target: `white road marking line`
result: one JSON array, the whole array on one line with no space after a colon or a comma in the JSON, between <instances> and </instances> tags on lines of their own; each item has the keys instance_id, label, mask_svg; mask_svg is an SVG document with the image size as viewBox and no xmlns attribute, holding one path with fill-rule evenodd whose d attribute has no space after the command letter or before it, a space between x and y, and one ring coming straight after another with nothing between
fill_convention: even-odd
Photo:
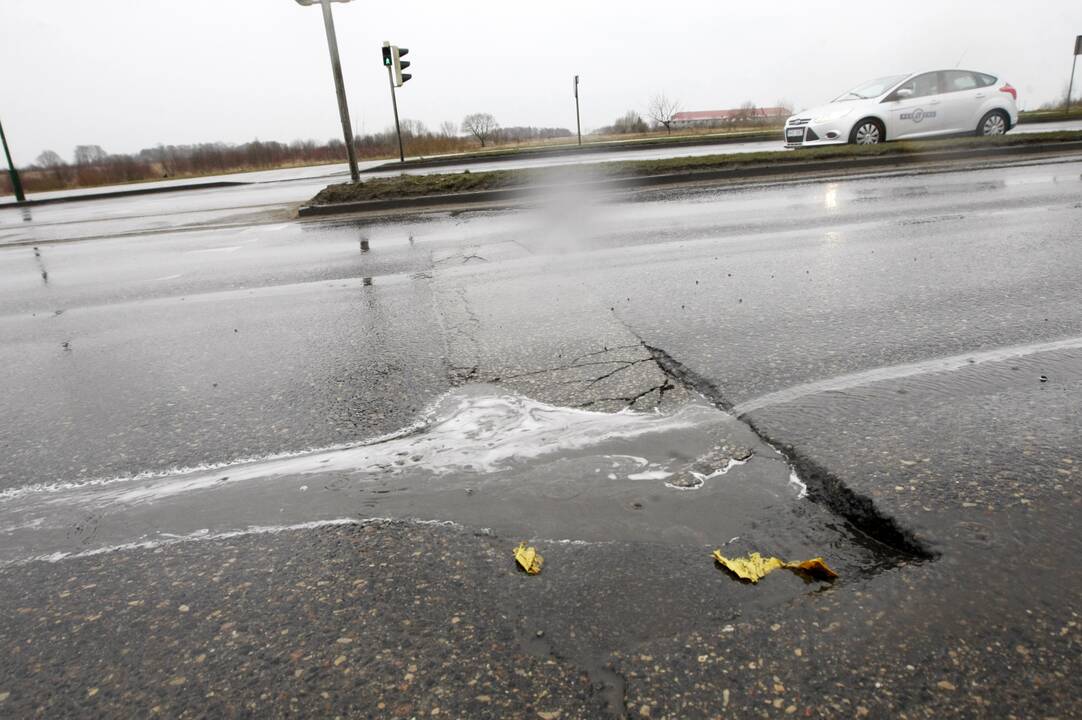
<instances>
[{"instance_id":1,"label":"white road marking line","mask_svg":"<svg viewBox=\"0 0 1082 720\"><path fill-rule=\"evenodd\" d=\"M771 406L788 403L808 396L827 392L844 390L880 382L933 373L955 371L979 364L1002 361L1051 351L1082 348L1082 337L1003 348L981 352L956 355L908 364L889 366L795 386L737 404L731 411L737 417Z\"/></svg>"},{"instance_id":2,"label":"white road marking line","mask_svg":"<svg viewBox=\"0 0 1082 720\"><path fill-rule=\"evenodd\" d=\"M187 251L188 254L199 253L229 252L234 252L240 249L243 246L238 245L234 246L231 246L193 250Z\"/></svg>"}]
</instances>

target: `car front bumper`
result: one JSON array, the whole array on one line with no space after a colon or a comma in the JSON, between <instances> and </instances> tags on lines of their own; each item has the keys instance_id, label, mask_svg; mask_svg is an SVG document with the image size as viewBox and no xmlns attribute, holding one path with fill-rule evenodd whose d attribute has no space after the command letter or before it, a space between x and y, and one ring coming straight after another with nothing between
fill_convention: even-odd
<instances>
[{"instance_id":1,"label":"car front bumper","mask_svg":"<svg viewBox=\"0 0 1082 720\"><path fill-rule=\"evenodd\" d=\"M791 148L845 144L849 141L850 124L843 121L818 123L802 118L788 121L783 131L784 140L786 148Z\"/></svg>"}]
</instances>

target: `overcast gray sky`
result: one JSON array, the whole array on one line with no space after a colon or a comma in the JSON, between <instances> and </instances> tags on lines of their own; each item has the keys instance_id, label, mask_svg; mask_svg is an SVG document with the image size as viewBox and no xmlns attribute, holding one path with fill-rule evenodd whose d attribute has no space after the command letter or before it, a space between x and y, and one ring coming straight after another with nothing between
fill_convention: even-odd
<instances>
[{"instance_id":1,"label":"overcast gray sky","mask_svg":"<svg viewBox=\"0 0 1082 720\"><path fill-rule=\"evenodd\" d=\"M500 124L575 127L571 77L580 73L584 131L607 124L628 109L643 111L653 93L664 92L688 110L735 107L745 100L768 106L785 97L799 107L823 102L865 79L896 72L955 65L964 52L961 67L1000 74L1019 88L1021 106L1033 108L1065 90L1074 36L1082 33L1082 4L1079 0L975 1L916 0L870 4L832 0L744 3L690 0L675 2L552 0L546 2L355 1L334 6L350 108L357 131L380 130L392 123L388 83L379 55L383 39L410 48L413 78L399 93L400 113L435 127L475 111L493 112ZM340 132L320 10L281 0L0 0L0 113L18 164L30 163L46 147L69 159L76 144L100 144L109 152L130 152L155 144L338 137Z\"/></svg>"}]
</instances>

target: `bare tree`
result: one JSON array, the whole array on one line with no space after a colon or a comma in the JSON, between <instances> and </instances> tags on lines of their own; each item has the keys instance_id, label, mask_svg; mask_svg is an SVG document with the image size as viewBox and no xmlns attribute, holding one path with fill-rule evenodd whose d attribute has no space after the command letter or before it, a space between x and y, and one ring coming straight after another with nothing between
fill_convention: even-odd
<instances>
[{"instance_id":1,"label":"bare tree","mask_svg":"<svg viewBox=\"0 0 1082 720\"><path fill-rule=\"evenodd\" d=\"M35 164L43 169L47 169L65 165L66 163L59 154L52 150L44 150L36 159Z\"/></svg>"},{"instance_id":2,"label":"bare tree","mask_svg":"<svg viewBox=\"0 0 1082 720\"><path fill-rule=\"evenodd\" d=\"M487 141L499 126L494 116L488 113L474 113L465 117L462 123L462 131L471 134L480 142L482 147L485 147Z\"/></svg>"},{"instance_id":3,"label":"bare tree","mask_svg":"<svg viewBox=\"0 0 1082 720\"><path fill-rule=\"evenodd\" d=\"M107 154L100 145L80 145L75 147L74 152L74 161L76 165L92 165L106 160Z\"/></svg>"},{"instance_id":4,"label":"bare tree","mask_svg":"<svg viewBox=\"0 0 1082 720\"><path fill-rule=\"evenodd\" d=\"M759 119L759 112L754 102L748 100L740 105L738 111L737 120L743 122L749 122Z\"/></svg>"},{"instance_id":5,"label":"bare tree","mask_svg":"<svg viewBox=\"0 0 1082 720\"><path fill-rule=\"evenodd\" d=\"M627 134L644 133L648 131L648 127L640 115L635 110L629 110L622 116L615 121L612 126L605 129L607 134Z\"/></svg>"},{"instance_id":6,"label":"bare tree","mask_svg":"<svg viewBox=\"0 0 1082 720\"><path fill-rule=\"evenodd\" d=\"M662 93L659 93L652 98L649 104L647 112L648 116L658 125L664 126L668 134L671 133L671 126L674 121L674 117L680 110L680 102L675 100L671 101Z\"/></svg>"},{"instance_id":7,"label":"bare tree","mask_svg":"<svg viewBox=\"0 0 1082 720\"><path fill-rule=\"evenodd\" d=\"M65 172L67 164L59 154L52 150L44 150L36 159L35 164L43 170L49 171L58 187L65 185Z\"/></svg>"},{"instance_id":8,"label":"bare tree","mask_svg":"<svg viewBox=\"0 0 1082 720\"><path fill-rule=\"evenodd\" d=\"M454 122L448 120L441 123L439 132L443 137L450 138L458 136L458 128Z\"/></svg>"},{"instance_id":9,"label":"bare tree","mask_svg":"<svg viewBox=\"0 0 1082 720\"><path fill-rule=\"evenodd\" d=\"M422 121L405 118L400 121L400 126L403 136L410 138L428 135L430 134L426 126ZM389 129L389 132L393 132L393 129Z\"/></svg>"}]
</instances>

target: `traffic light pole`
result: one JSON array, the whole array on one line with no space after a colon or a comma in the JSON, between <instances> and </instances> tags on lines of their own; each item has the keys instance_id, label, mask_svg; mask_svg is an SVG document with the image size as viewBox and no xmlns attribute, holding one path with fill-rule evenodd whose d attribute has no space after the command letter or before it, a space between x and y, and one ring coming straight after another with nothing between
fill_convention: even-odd
<instances>
[{"instance_id":1,"label":"traffic light pole","mask_svg":"<svg viewBox=\"0 0 1082 720\"><path fill-rule=\"evenodd\" d=\"M336 91L341 121L346 145L351 177L353 182L359 182L359 176L354 139L352 135L352 128L345 94L343 77L336 38L334 23L329 0L321 0L321 4Z\"/></svg>"},{"instance_id":2,"label":"traffic light pole","mask_svg":"<svg viewBox=\"0 0 1082 720\"><path fill-rule=\"evenodd\" d=\"M1073 91L1073 86L1078 55L1082 55L1082 34L1076 37L1074 49L1072 57L1072 67L1068 91L1066 101L1066 116L1070 116L1071 103Z\"/></svg>"},{"instance_id":3,"label":"traffic light pole","mask_svg":"<svg viewBox=\"0 0 1082 720\"><path fill-rule=\"evenodd\" d=\"M11 157L6 138L3 129L2 124L0 124L0 141L2 143L8 167L14 195L18 203L25 203L25 197L17 169Z\"/></svg>"},{"instance_id":4,"label":"traffic light pole","mask_svg":"<svg viewBox=\"0 0 1082 720\"><path fill-rule=\"evenodd\" d=\"M1069 119L1071 109L1071 105L1073 90L1073 86L1075 75L1075 71L1077 63L1077 55L1072 55L1072 68L1066 102L1066 115Z\"/></svg>"},{"instance_id":5,"label":"traffic light pole","mask_svg":"<svg viewBox=\"0 0 1082 720\"><path fill-rule=\"evenodd\" d=\"M578 144L581 148L582 143L581 132L580 110L579 107L579 76L575 74L574 85L574 92L576 107L576 119L578 140Z\"/></svg>"},{"instance_id":6,"label":"traffic light pole","mask_svg":"<svg viewBox=\"0 0 1082 720\"><path fill-rule=\"evenodd\" d=\"M400 162L404 162L404 151L402 137L399 120L396 97L395 84L392 67L387 67L393 107L396 131L400 155Z\"/></svg>"}]
</instances>

